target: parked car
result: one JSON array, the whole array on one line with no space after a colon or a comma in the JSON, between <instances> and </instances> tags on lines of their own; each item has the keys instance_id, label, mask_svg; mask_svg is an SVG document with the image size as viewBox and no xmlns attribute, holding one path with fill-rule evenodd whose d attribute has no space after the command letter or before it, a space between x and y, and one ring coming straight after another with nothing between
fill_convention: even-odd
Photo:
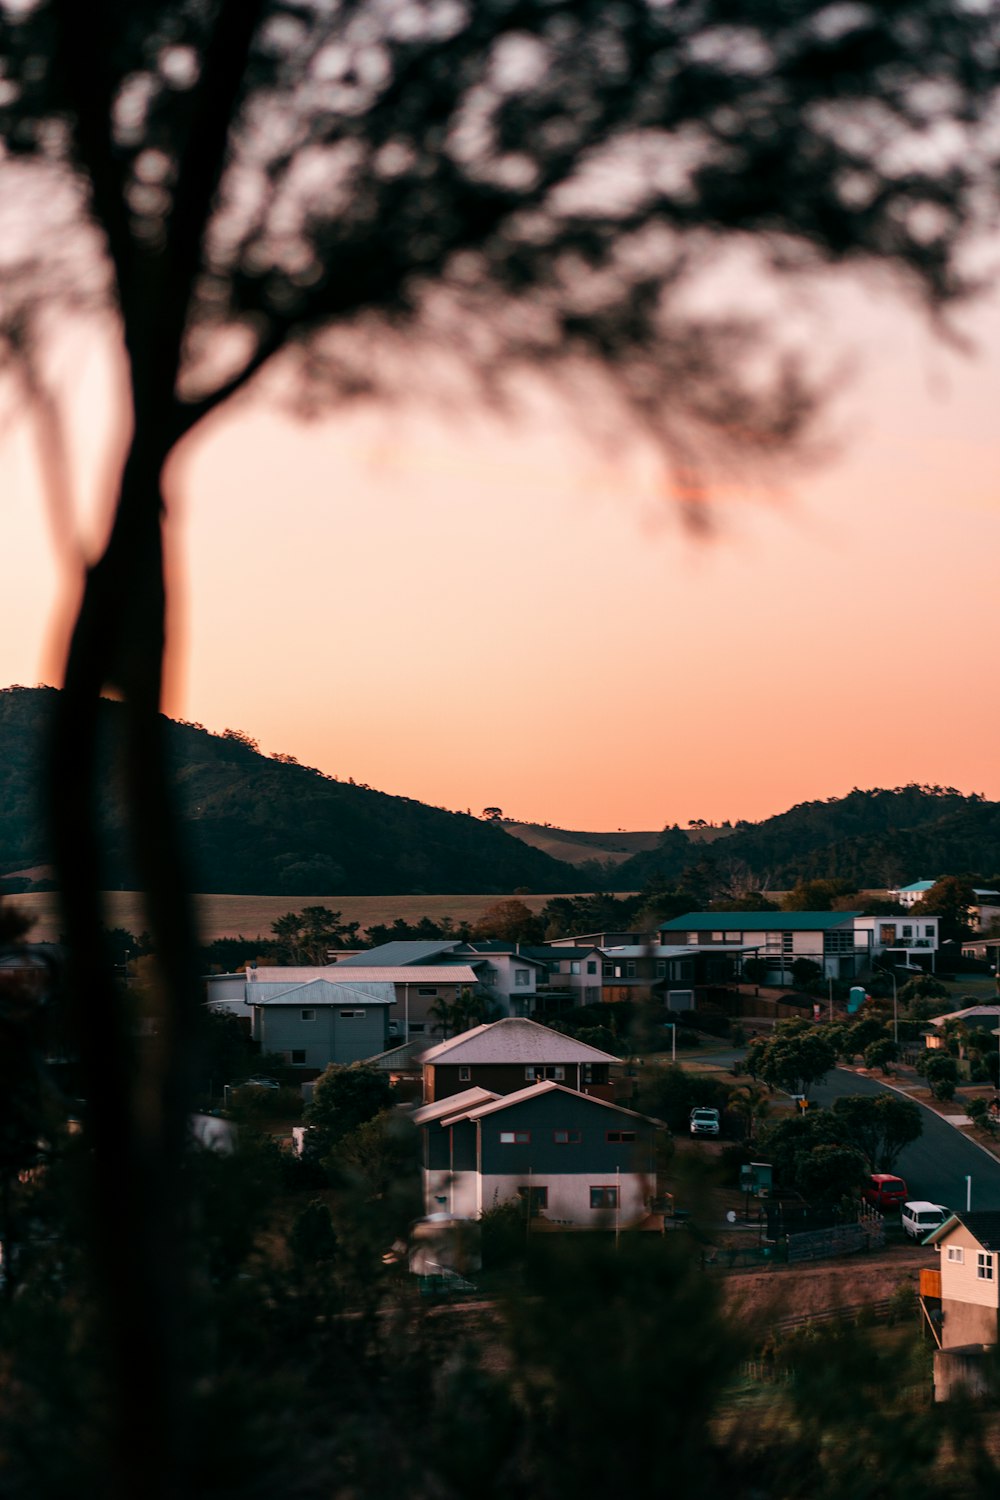
<instances>
[{"instance_id":1,"label":"parked car","mask_svg":"<svg viewBox=\"0 0 1000 1500\"><path fill-rule=\"evenodd\" d=\"M708 1135L717 1137L720 1133L720 1121L719 1110L715 1108L697 1107L690 1112L690 1134L695 1135Z\"/></svg>"},{"instance_id":2,"label":"parked car","mask_svg":"<svg viewBox=\"0 0 1000 1500\"><path fill-rule=\"evenodd\" d=\"M901 1210L901 1223L905 1232L911 1239L922 1240L950 1217L950 1210L943 1206L928 1201L915 1200L904 1203Z\"/></svg>"},{"instance_id":3,"label":"parked car","mask_svg":"<svg viewBox=\"0 0 1000 1500\"><path fill-rule=\"evenodd\" d=\"M868 1186L863 1193L863 1199L883 1213L900 1210L908 1198L908 1189L904 1180L896 1175L880 1173L871 1175Z\"/></svg>"}]
</instances>

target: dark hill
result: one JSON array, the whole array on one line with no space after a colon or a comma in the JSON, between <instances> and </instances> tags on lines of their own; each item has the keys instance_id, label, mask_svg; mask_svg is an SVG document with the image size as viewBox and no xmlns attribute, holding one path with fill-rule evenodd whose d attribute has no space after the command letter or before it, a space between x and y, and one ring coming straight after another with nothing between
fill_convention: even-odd
<instances>
[{"instance_id":1,"label":"dark hill","mask_svg":"<svg viewBox=\"0 0 1000 1500\"><path fill-rule=\"evenodd\" d=\"M800 879L845 878L856 888L877 888L947 873L978 873L990 877L1000 870L1000 803L989 802L977 794L966 796L951 788L910 785L893 789L854 790L845 797L803 803L757 824L739 823L724 844L712 846L705 854L725 866L746 866L760 884L780 889L792 886ZM657 849L640 853L617 867L616 879L622 888L639 888L652 879L675 880L693 856L674 830L665 830Z\"/></svg>"},{"instance_id":2,"label":"dark hill","mask_svg":"<svg viewBox=\"0 0 1000 1500\"><path fill-rule=\"evenodd\" d=\"M200 726L167 721L181 811L189 829L196 887L200 892L263 893L286 895L481 893L505 893L522 886L537 892L573 892L580 882L572 868L521 842L489 822L343 782L285 758L266 758L246 737L212 734ZM13 688L0 691L0 877L26 873L4 883L7 889L26 889L48 857L38 784L38 767L46 720L57 690ZM124 834L109 773L103 808L108 850L107 886L133 886ZM118 706L109 701L105 710L109 723Z\"/></svg>"}]
</instances>

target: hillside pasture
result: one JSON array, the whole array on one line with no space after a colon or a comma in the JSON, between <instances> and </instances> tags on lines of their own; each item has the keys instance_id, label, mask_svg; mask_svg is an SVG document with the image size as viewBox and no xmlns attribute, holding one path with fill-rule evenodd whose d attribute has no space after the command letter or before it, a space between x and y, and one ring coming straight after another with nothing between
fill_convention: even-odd
<instances>
[{"instance_id":1,"label":"hillside pasture","mask_svg":"<svg viewBox=\"0 0 1000 1500\"><path fill-rule=\"evenodd\" d=\"M336 895L290 896L209 894L196 896L202 939L206 943L222 937L270 937L272 923L283 914L311 905L323 905L340 912L343 921L359 921L363 929L373 924L390 924L398 918L415 924L425 915L439 922L445 917L473 922L488 908L509 897L497 895L406 895L356 896ZM55 941L59 934L56 892L29 892L9 898L10 903L33 917L35 924L29 936L32 941ZM109 924L140 935L146 925L140 892L114 891L106 894ZM550 894L528 894L515 897L536 912L554 897Z\"/></svg>"}]
</instances>

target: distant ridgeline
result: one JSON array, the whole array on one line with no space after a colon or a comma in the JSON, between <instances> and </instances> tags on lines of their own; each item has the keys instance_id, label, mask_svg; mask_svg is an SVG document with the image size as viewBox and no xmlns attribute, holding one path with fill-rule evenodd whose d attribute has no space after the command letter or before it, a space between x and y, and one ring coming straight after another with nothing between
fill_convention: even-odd
<instances>
[{"instance_id":1,"label":"distant ridgeline","mask_svg":"<svg viewBox=\"0 0 1000 1500\"><path fill-rule=\"evenodd\" d=\"M781 890L807 879L845 879L855 887L882 887L945 873L975 873L991 878L1000 870L1000 804L948 788L913 785L803 803L757 824L739 822L728 836L711 843L692 843L690 830L664 828L655 846L630 856L614 865L600 860L608 835L569 835L594 842L594 859L578 869L511 835L502 821L481 819L341 781L283 755L264 756L248 736L232 729L216 735L195 724L167 720L179 805L189 831L197 889L206 893L267 893L279 895L507 893L521 888L544 894L603 889L626 891L690 882L693 874L706 886L733 884ZM55 688L0 688L0 890L44 889L52 883L38 776L46 722L57 695ZM107 887L135 886L109 765L102 813L107 834ZM109 724L120 708L109 700L104 711Z\"/></svg>"},{"instance_id":2,"label":"distant ridgeline","mask_svg":"<svg viewBox=\"0 0 1000 1500\"><path fill-rule=\"evenodd\" d=\"M944 873L1000 872L1000 805L977 794L966 796L952 788L910 785L887 790L853 790L845 797L803 803L759 823L737 823L732 835L703 849L693 849L687 834L678 828L665 829L656 849L641 852L617 866L614 877L618 889L638 889L653 881L673 882L698 859L730 869L744 868L757 886L782 890L808 879L845 879L855 888L880 888Z\"/></svg>"},{"instance_id":3,"label":"distant ridgeline","mask_svg":"<svg viewBox=\"0 0 1000 1500\"><path fill-rule=\"evenodd\" d=\"M576 871L507 834L502 825L337 780L286 756L263 756L249 737L233 730L216 736L199 725L167 721L180 809L189 830L197 890L207 893L272 893L277 895L505 893L521 887L536 892L571 892L581 884ZM0 690L0 890L42 889L51 883L38 777L46 723L57 695L54 688ZM104 881L109 888L135 886L110 767L102 811L109 853ZM108 720L121 709L109 700L104 711Z\"/></svg>"}]
</instances>

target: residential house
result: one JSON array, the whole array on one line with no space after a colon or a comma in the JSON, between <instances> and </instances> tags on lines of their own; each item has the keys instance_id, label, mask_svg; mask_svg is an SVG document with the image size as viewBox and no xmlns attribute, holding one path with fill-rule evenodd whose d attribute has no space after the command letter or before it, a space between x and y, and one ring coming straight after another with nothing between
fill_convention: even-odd
<instances>
[{"instance_id":1,"label":"residential house","mask_svg":"<svg viewBox=\"0 0 1000 1500\"><path fill-rule=\"evenodd\" d=\"M921 879L907 885L896 888L890 888L887 893L889 898L896 901L902 906L908 909L923 899L936 882L936 879Z\"/></svg>"},{"instance_id":2,"label":"residential house","mask_svg":"<svg viewBox=\"0 0 1000 1500\"><path fill-rule=\"evenodd\" d=\"M540 971L533 1014L537 1016L552 1015L575 1006L598 1004L602 1001L602 975L604 956L601 948L584 941L578 944L566 943L525 946L523 952L539 964Z\"/></svg>"},{"instance_id":3,"label":"residential house","mask_svg":"<svg viewBox=\"0 0 1000 1500\"><path fill-rule=\"evenodd\" d=\"M538 963L528 958L519 944L502 940L485 940L462 942L455 940L394 941L341 961L341 968L390 966L395 967L460 966L474 970L473 984L489 1000L492 1010L501 1015L532 1013L537 980L544 977L544 971Z\"/></svg>"},{"instance_id":4,"label":"residential house","mask_svg":"<svg viewBox=\"0 0 1000 1500\"><path fill-rule=\"evenodd\" d=\"M432 1102L414 1111L413 1120L422 1133L426 1212L443 1211L475 1218L499 1204L519 1197L525 1200L532 1216L561 1225L591 1227L632 1226L647 1216L657 1194L656 1137L665 1128L659 1122L551 1081L540 1081L503 1096L477 1086Z\"/></svg>"},{"instance_id":5,"label":"residential house","mask_svg":"<svg viewBox=\"0 0 1000 1500\"><path fill-rule=\"evenodd\" d=\"M871 935L866 929L855 929L856 912L691 912L660 925L661 943L683 943L688 947L717 952L743 950L742 969L750 957L765 961L764 983L789 986L793 981L792 967L797 958L807 959L819 965L823 978L853 978L870 964Z\"/></svg>"},{"instance_id":6,"label":"residential house","mask_svg":"<svg viewBox=\"0 0 1000 1500\"><path fill-rule=\"evenodd\" d=\"M424 1103L432 1103L476 1086L497 1094L509 1094L546 1079L609 1101L612 1095L609 1069L620 1060L612 1055L527 1019L513 1017L481 1025L432 1047L422 1055L424 1078Z\"/></svg>"},{"instance_id":7,"label":"residential house","mask_svg":"<svg viewBox=\"0 0 1000 1500\"><path fill-rule=\"evenodd\" d=\"M415 963L403 965L348 964L347 960L323 966L257 966L237 975L210 976L206 981L209 1008L245 1017L251 1025L255 1007L299 985L320 979L332 985L348 985L384 998L384 985L393 986L393 998L389 1022L389 1038L407 1041L411 1036L428 1037L442 1030L435 1008L453 1003L466 991L479 992L477 970L467 963Z\"/></svg>"},{"instance_id":8,"label":"residential house","mask_svg":"<svg viewBox=\"0 0 1000 1500\"><path fill-rule=\"evenodd\" d=\"M855 932L868 934L867 940L872 957L885 957L888 961L904 965L923 967L933 972L940 943L939 938L940 919L936 916L927 916L908 913L905 918L880 915L859 915L854 918Z\"/></svg>"},{"instance_id":9,"label":"residential house","mask_svg":"<svg viewBox=\"0 0 1000 1500\"><path fill-rule=\"evenodd\" d=\"M943 1400L960 1384L975 1391L988 1388L998 1335L1000 1230L1000 1211L955 1213L923 1241L940 1251L939 1270L921 1272L920 1301L938 1346L935 1356L935 1396Z\"/></svg>"},{"instance_id":10,"label":"residential house","mask_svg":"<svg viewBox=\"0 0 1000 1500\"><path fill-rule=\"evenodd\" d=\"M602 969L603 999L610 1003L631 1000L659 999L671 1010L697 1009L698 1000L712 1000L738 980L743 952L743 946L668 944L651 942L604 949Z\"/></svg>"},{"instance_id":11,"label":"residential house","mask_svg":"<svg viewBox=\"0 0 1000 1500\"><path fill-rule=\"evenodd\" d=\"M314 1077L332 1063L351 1064L385 1051L389 1040L388 1014L396 998L393 984L358 986L331 983L327 978L313 978L303 983L292 983L282 990L267 985L260 988L268 992L253 995L253 1034L263 1052L282 1053L288 1066L303 1069L303 1076Z\"/></svg>"}]
</instances>

